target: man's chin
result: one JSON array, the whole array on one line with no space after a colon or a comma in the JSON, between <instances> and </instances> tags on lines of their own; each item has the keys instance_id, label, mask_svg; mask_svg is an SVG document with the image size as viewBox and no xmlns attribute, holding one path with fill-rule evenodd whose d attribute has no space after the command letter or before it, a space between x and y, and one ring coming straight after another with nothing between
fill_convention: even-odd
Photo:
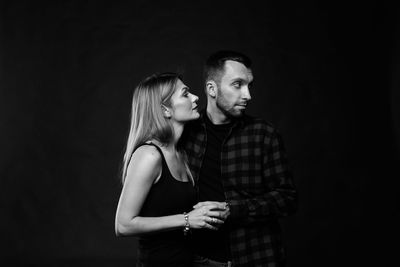
<instances>
[{"instance_id":1,"label":"man's chin","mask_svg":"<svg viewBox=\"0 0 400 267\"><path fill-rule=\"evenodd\" d=\"M238 110L232 111L229 113L231 117L238 118L243 116L245 112L245 109L241 110Z\"/></svg>"}]
</instances>

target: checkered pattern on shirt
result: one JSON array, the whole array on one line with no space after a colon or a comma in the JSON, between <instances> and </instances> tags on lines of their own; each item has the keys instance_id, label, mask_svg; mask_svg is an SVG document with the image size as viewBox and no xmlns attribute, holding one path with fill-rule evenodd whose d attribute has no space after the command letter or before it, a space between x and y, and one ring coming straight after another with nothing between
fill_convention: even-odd
<instances>
[{"instance_id":1,"label":"checkered pattern on shirt","mask_svg":"<svg viewBox=\"0 0 400 267\"><path fill-rule=\"evenodd\" d=\"M273 126L260 119L244 116L236 121L222 147L221 158L221 174L226 199L230 204L231 214L229 218L230 226L230 239L232 259L235 266L266 266L270 267L279 266L284 260L283 246L278 218L291 214L297 209L297 195L289 169L283 143L280 135ZM187 124L182 140L195 181L198 180L207 140L204 120L200 119Z\"/></svg>"}]
</instances>

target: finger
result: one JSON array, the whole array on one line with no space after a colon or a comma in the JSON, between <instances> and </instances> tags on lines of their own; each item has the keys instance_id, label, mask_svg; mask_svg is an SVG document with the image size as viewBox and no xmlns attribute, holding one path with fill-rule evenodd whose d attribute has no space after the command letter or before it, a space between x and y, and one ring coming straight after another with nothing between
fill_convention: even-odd
<instances>
[{"instance_id":1,"label":"finger","mask_svg":"<svg viewBox=\"0 0 400 267\"><path fill-rule=\"evenodd\" d=\"M208 223L206 223L205 226L205 228L212 230L218 230L218 228Z\"/></svg>"},{"instance_id":2,"label":"finger","mask_svg":"<svg viewBox=\"0 0 400 267\"><path fill-rule=\"evenodd\" d=\"M195 205L192 207L196 209L199 208L200 208L204 206L210 205L211 201L205 201L203 202L199 202Z\"/></svg>"},{"instance_id":3,"label":"finger","mask_svg":"<svg viewBox=\"0 0 400 267\"><path fill-rule=\"evenodd\" d=\"M220 219L224 221L227 219L230 214L230 212L228 211L210 211L206 214L209 216L214 217Z\"/></svg>"},{"instance_id":4,"label":"finger","mask_svg":"<svg viewBox=\"0 0 400 267\"><path fill-rule=\"evenodd\" d=\"M229 209L229 207L228 203L224 202L215 202L211 204L214 205L213 209L217 209L224 210Z\"/></svg>"},{"instance_id":5,"label":"finger","mask_svg":"<svg viewBox=\"0 0 400 267\"><path fill-rule=\"evenodd\" d=\"M205 220L205 222L212 225L216 224L220 224L224 223L223 221L217 218L213 217L209 217L207 216Z\"/></svg>"},{"instance_id":6,"label":"finger","mask_svg":"<svg viewBox=\"0 0 400 267\"><path fill-rule=\"evenodd\" d=\"M204 227L209 229L216 230L217 230L219 225L223 223L224 222L216 218L205 216L204 219Z\"/></svg>"},{"instance_id":7,"label":"finger","mask_svg":"<svg viewBox=\"0 0 400 267\"><path fill-rule=\"evenodd\" d=\"M217 218L213 218L215 217L211 218L211 224L214 226L220 225L224 223L224 221Z\"/></svg>"},{"instance_id":8,"label":"finger","mask_svg":"<svg viewBox=\"0 0 400 267\"><path fill-rule=\"evenodd\" d=\"M230 210L223 210L225 211L220 211L222 217L228 217L230 214Z\"/></svg>"},{"instance_id":9,"label":"finger","mask_svg":"<svg viewBox=\"0 0 400 267\"><path fill-rule=\"evenodd\" d=\"M229 209L226 213L225 211L224 217L225 219L229 217L230 216L230 212Z\"/></svg>"},{"instance_id":10,"label":"finger","mask_svg":"<svg viewBox=\"0 0 400 267\"><path fill-rule=\"evenodd\" d=\"M229 205L225 202L210 202L208 206L209 209L212 210L225 210L229 209Z\"/></svg>"},{"instance_id":11,"label":"finger","mask_svg":"<svg viewBox=\"0 0 400 267\"><path fill-rule=\"evenodd\" d=\"M195 209L199 208L206 207L210 210L224 210L229 209L229 208L226 202L207 201L206 201L204 202L200 202L198 203L194 206L192 207Z\"/></svg>"},{"instance_id":12,"label":"finger","mask_svg":"<svg viewBox=\"0 0 400 267\"><path fill-rule=\"evenodd\" d=\"M217 211L209 211L208 213L207 211L207 216L214 217L214 218L223 219L224 217L221 212Z\"/></svg>"}]
</instances>

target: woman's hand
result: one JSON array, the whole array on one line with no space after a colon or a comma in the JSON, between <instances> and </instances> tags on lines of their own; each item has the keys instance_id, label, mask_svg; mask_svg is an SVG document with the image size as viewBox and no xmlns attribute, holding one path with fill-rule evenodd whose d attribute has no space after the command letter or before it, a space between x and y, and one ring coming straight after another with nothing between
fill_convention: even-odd
<instances>
[{"instance_id":1,"label":"woman's hand","mask_svg":"<svg viewBox=\"0 0 400 267\"><path fill-rule=\"evenodd\" d=\"M227 203L223 202L209 201L204 202L200 202L195 205L193 210L189 213L188 212L189 218L189 223L191 228L195 229L199 229L204 228L214 230L218 230L219 226L221 226L229 215L229 208Z\"/></svg>"}]
</instances>

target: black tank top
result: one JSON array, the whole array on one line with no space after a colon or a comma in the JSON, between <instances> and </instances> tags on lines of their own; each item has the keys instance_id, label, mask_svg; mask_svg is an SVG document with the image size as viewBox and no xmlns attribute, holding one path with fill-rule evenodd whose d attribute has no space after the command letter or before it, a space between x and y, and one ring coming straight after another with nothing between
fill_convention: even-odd
<instances>
[{"instance_id":1,"label":"black tank top","mask_svg":"<svg viewBox=\"0 0 400 267\"><path fill-rule=\"evenodd\" d=\"M169 169L161 149L150 142L148 145L152 145L157 148L162 157L162 171L160 179L152 186L143 205L139 215L145 217L156 217L179 214L191 211L196 202L196 192L191 182L183 182L175 179L172 175ZM138 257L138 266L190 266L192 262L192 251L189 245L189 236L184 236L183 227L178 229L169 231L146 235L139 238Z\"/></svg>"}]
</instances>

